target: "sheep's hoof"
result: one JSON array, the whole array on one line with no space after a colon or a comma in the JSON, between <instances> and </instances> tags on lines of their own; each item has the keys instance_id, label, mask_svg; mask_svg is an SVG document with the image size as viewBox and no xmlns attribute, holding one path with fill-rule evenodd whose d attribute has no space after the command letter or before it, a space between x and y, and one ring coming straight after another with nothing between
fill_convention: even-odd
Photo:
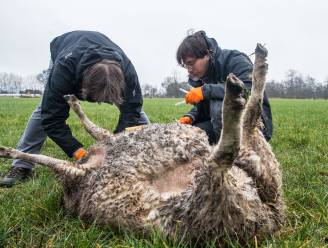
<instances>
[{"instance_id":1,"label":"sheep's hoof","mask_svg":"<svg viewBox=\"0 0 328 248\"><path fill-rule=\"evenodd\" d=\"M267 57L268 53L268 50L264 47L265 46L259 43L258 42L255 50L255 54L258 55L256 56Z\"/></svg>"},{"instance_id":2,"label":"sheep's hoof","mask_svg":"<svg viewBox=\"0 0 328 248\"><path fill-rule=\"evenodd\" d=\"M3 146L0 146L0 157L9 158L11 158L11 149Z\"/></svg>"},{"instance_id":3,"label":"sheep's hoof","mask_svg":"<svg viewBox=\"0 0 328 248\"><path fill-rule=\"evenodd\" d=\"M234 75L235 74L230 73L227 77L227 90L230 94L230 97L232 97L232 99L236 106L244 106L246 103L246 91L243 82Z\"/></svg>"},{"instance_id":4,"label":"sheep's hoof","mask_svg":"<svg viewBox=\"0 0 328 248\"><path fill-rule=\"evenodd\" d=\"M243 82L239 79L232 73L230 73L227 77L227 85L229 92L233 94L234 95L238 95L243 92L244 88L244 86Z\"/></svg>"}]
</instances>

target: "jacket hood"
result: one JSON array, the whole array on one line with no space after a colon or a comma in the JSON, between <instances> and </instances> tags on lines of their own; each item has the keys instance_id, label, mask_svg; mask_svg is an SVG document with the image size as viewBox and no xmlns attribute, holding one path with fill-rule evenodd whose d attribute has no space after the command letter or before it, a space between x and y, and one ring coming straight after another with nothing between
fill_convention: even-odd
<instances>
[{"instance_id":1,"label":"jacket hood","mask_svg":"<svg viewBox=\"0 0 328 248\"><path fill-rule=\"evenodd\" d=\"M199 87L203 85L203 80L206 80L210 78L214 78L216 77L215 66L215 60L221 55L222 51L222 50L218 45L217 41L213 38L209 38L206 34L205 31L199 31L205 40L207 44L209 52L210 52L210 61L208 69L204 77L197 81L193 80L190 78L189 77L188 83L193 87Z\"/></svg>"},{"instance_id":2,"label":"jacket hood","mask_svg":"<svg viewBox=\"0 0 328 248\"><path fill-rule=\"evenodd\" d=\"M204 38L206 42L211 55L212 55L212 59L217 57L221 54L222 50L218 45L217 41L213 38L209 38L206 34L205 31L200 31L200 32Z\"/></svg>"}]
</instances>

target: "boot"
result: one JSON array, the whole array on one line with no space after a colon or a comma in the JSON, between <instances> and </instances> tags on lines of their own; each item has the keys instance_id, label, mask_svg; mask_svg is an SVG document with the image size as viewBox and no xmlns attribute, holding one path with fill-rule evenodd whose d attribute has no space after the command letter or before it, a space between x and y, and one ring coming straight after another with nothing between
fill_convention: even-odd
<instances>
[{"instance_id":1,"label":"boot","mask_svg":"<svg viewBox=\"0 0 328 248\"><path fill-rule=\"evenodd\" d=\"M32 171L31 169L16 167L11 167L8 172L7 175L0 179L0 187L10 187L14 186L14 185L25 181L29 179L32 175Z\"/></svg>"}]
</instances>

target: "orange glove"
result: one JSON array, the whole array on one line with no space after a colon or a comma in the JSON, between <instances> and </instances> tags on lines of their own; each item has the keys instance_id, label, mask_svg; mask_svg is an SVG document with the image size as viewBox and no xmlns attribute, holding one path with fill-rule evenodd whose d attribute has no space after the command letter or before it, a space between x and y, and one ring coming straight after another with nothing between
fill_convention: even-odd
<instances>
[{"instance_id":1,"label":"orange glove","mask_svg":"<svg viewBox=\"0 0 328 248\"><path fill-rule=\"evenodd\" d=\"M178 121L179 123L184 124L192 124L192 120L193 121L191 117L187 116L183 116L185 117L181 117Z\"/></svg>"},{"instance_id":2,"label":"orange glove","mask_svg":"<svg viewBox=\"0 0 328 248\"><path fill-rule=\"evenodd\" d=\"M185 96L185 100L187 104L196 104L203 100L204 99L202 89L202 87L195 87L197 88L192 88Z\"/></svg>"},{"instance_id":3,"label":"orange glove","mask_svg":"<svg viewBox=\"0 0 328 248\"><path fill-rule=\"evenodd\" d=\"M76 160L80 160L82 158L86 155L86 150L83 148L79 148L78 150L74 152L73 156Z\"/></svg>"}]
</instances>

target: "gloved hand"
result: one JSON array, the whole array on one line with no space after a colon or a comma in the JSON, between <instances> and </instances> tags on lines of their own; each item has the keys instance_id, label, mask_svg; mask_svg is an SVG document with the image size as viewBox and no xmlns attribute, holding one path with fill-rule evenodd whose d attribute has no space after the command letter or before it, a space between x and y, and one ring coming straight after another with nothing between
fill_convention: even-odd
<instances>
[{"instance_id":1,"label":"gloved hand","mask_svg":"<svg viewBox=\"0 0 328 248\"><path fill-rule=\"evenodd\" d=\"M203 100L204 99L202 89L202 87L195 87L197 88L192 88L185 96L185 100L187 104L196 104Z\"/></svg>"},{"instance_id":2,"label":"gloved hand","mask_svg":"<svg viewBox=\"0 0 328 248\"><path fill-rule=\"evenodd\" d=\"M73 157L77 160L79 160L83 158L86 154L86 150L84 148L80 148L74 152Z\"/></svg>"},{"instance_id":3,"label":"gloved hand","mask_svg":"<svg viewBox=\"0 0 328 248\"><path fill-rule=\"evenodd\" d=\"M178 121L179 123L184 124L192 124L192 120L193 121L191 117L187 116L183 116L185 117L181 117Z\"/></svg>"}]
</instances>

